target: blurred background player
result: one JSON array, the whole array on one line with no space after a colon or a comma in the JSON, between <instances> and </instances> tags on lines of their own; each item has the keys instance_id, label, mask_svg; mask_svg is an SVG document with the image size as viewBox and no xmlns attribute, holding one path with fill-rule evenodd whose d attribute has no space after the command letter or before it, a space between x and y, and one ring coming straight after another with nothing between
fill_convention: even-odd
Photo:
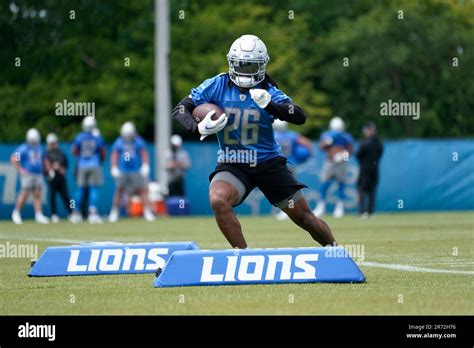
<instances>
[{"instance_id":1,"label":"blurred background player","mask_svg":"<svg viewBox=\"0 0 474 348\"><path fill-rule=\"evenodd\" d=\"M292 130L288 130L288 123L279 119L275 119L273 123L274 136L276 141L281 147L281 154L287 158L290 168L295 167L307 161L307 159L311 156L312 150L312 144L309 139ZM279 220L283 220L288 219L288 215L285 212L281 211L275 216Z\"/></svg>"},{"instance_id":2,"label":"blurred background player","mask_svg":"<svg viewBox=\"0 0 474 348\"><path fill-rule=\"evenodd\" d=\"M113 204L109 217L109 222L114 222L118 221L120 204L123 193L127 191L128 197L129 204L131 195L136 194L140 196L143 207L143 215L146 221L154 221L155 218L150 207L147 187L150 170L149 161L149 154L146 148L145 142L136 132L136 128L132 122L125 122L120 129L120 136L113 142L111 157L111 173L115 180L115 192L112 205Z\"/></svg>"},{"instance_id":3,"label":"blurred background player","mask_svg":"<svg viewBox=\"0 0 474 348\"><path fill-rule=\"evenodd\" d=\"M51 222L56 223L60 220L57 214L56 195L59 194L69 215L73 212L70 206L70 200L65 176L68 164L67 158L63 151L58 146L58 140L56 134L52 133L49 133L46 138L47 148L46 153L46 157L50 164L54 175L50 175L48 180L49 190L49 198L51 210Z\"/></svg>"},{"instance_id":4,"label":"blurred background player","mask_svg":"<svg viewBox=\"0 0 474 348\"><path fill-rule=\"evenodd\" d=\"M77 223L82 221L82 215L80 211L84 195L85 188L89 188L88 223L102 223L102 220L98 213L97 209L99 200L99 190L103 183L103 172L101 164L105 158L106 154L104 145L104 141L100 135L94 135L93 130L96 126L95 117L89 116L84 118L82 124L83 132L79 133L74 140L72 146L72 154L77 157L77 168L75 204L71 218L71 222Z\"/></svg>"},{"instance_id":5,"label":"blurred background player","mask_svg":"<svg viewBox=\"0 0 474 348\"><path fill-rule=\"evenodd\" d=\"M313 213L318 217L324 215L326 211L326 199L327 191L331 184L334 178L338 184L337 199L333 215L337 218L344 216L344 200L345 196L344 192L346 180L349 158L352 152L353 146L353 139L351 135L345 131L345 123L341 118L337 116L331 119L329 126L329 130L322 133L320 140L320 146L327 154L321 173L320 180L320 199Z\"/></svg>"},{"instance_id":6,"label":"blurred background player","mask_svg":"<svg viewBox=\"0 0 474 348\"><path fill-rule=\"evenodd\" d=\"M374 213L376 189L378 181L379 169L379 162L383 152L383 144L378 138L375 124L369 121L363 128L363 132L365 140L361 143L356 155L357 160L359 161L360 167L359 175L357 185L358 185L359 201L359 211L362 218L368 218Z\"/></svg>"},{"instance_id":7,"label":"blurred background player","mask_svg":"<svg viewBox=\"0 0 474 348\"><path fill-rule=\"evenodd\" d=\"M281 146L281 153L288 159L288 163L293 166L296 166L305 162L312 155L312 141L293 130L288 129L288 123L277 119L275 119L273 126L274 134L276 142Z\"/></svg>"},{"instance_id":8,"label":"blurred background player","mask_svg":"<svg viewBox=\"0 0 474 348\"><path fill-rule=\"evenodd\" d=\"M174 134L170 139L171 147L169 151L165 155L168 180L168 196L185 196L185 186L184 177L185 171L191 167L191 161L189 155L186 150L183 149L182 144L183 142L181 136Z\"/></svg>"},{"instance_id":9,"label":"blurred background player","mask_svg":"<svg viewBox=\"0 0 474 348\"><path fill-rule=\"evenodd\" d=\"M15 206L11 216L12 220L15 224L21 224L22 220L20 212L27 200L30 192L32 192L36 223L45 224L49 222L48 218L43 215L41 202L44 184L43 173L46 172L51 175L50 167L40 143L41 138L37 129L31 127L26 134L26 143L21 144L12 154L10 158L12 165L16 168L20 175L21 190L17 198Z\"/></svg>"}]
</instances>

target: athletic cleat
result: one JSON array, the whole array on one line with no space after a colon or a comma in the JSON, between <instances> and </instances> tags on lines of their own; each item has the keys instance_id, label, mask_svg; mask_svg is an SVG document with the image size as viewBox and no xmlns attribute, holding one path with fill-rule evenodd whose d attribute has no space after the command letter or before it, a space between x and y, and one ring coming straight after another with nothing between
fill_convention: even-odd
<instances>
[{"instance_id":1,"label":"athletic cleat","mask_svg":"<svg viewBox=\"0 0 474 348\"><path fill-rule=\"evenodd\" d=\"M316 207L313 212L316 217L320 217L324 215L326 212L326 203L323 201L319 201Z\"/></svg>"},{"instance_id":2,"label":"athletic cleat","mask_svg":"<svg viewBox=\"0 0 474 348\"><path fill-rule=\"evenodd\" d=\"M114 223L118 221L119 217L119 213L118 209L114 208L113 208L110 213L108 219L108 220L110 223Z\"/></svg>"},{"instance_id":3,"label":"athletic cleat","mask_svg":"<svg viewBox=\"0 0 474 348\"><path fill-rule=\"evenodd\" d=\"M15 210L13 210L11 218L13 222L13 223L18 224L22 224L22 219L19 211Z\"/></svg>"},{"instance_id":4,"label":"athletic cleat","mask_svg":"<svg viewBox=\"0 0 474 348\"><path fill-rule=\"evenodd\" d=\"M344 205L342 201L338 201L335 206L334 212L333 215L336 218L340 218L344 216Z\"/></svg>"},{"instance_id":5,"label":"athletic cleat","mask_svg":"<svg viewBox=\"0 0 474 348\"><path fill-rule=\"evenodd\" d=\"M73 212L70 216L70 222L74 224L81 223L82 223L83 220L81 214L78 212Z\"/></svg>"},{"instance_id":6,"label":"athletic cleat","mask_svg":"<svg viewBox=\"0 0 474 348\"><path fill-rule=\"evenodd\" d=\"M47 224L49 223L49 219L41 213L37 213L36 215L35 213L35 221L40 224Z\"/></svg>"},{"instance_id":7,"label":"athletic cleat","mask_svg":"<svg viewBox=\"0 0 474 348\"><path fill-rule=\"evenodd\" d=\"M96 213L90 213L88 217L88 222L91 224L102 224L103 222L102 218Z\"/></svg>"},{"instance_id":8,"label":"athletic cleat","mask_svg":"<svg viewBox=\"0 0 474 348\"><path fill-rule=\"evenodd\" d=\"M58 223L59 221L60 220L58 215L54 214L51 216L51 222L54 223Z\"/></svg>"},{"instance_id":9,"label":"athletic cleat","mask_svg":"<svg viewBox=\"0 0 474 348\"><path fill-rule=\"evenodd\" d=\"M155 221L155 217L151 211L150 209L145 209L144 212L144 219L149 222L151 222Z\"/></svg>"}]
</instances>

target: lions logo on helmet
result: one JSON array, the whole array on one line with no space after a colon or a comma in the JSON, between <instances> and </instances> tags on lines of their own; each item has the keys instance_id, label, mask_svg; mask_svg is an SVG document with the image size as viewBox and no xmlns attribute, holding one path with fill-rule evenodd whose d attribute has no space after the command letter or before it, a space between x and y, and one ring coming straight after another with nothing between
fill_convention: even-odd
<instances>
[{"instance_id":1,"label":"lions logo on helmet","mask_svg":"<svg viewBox=\"0 0 474 348\"><path fill-rule=\"evenodd\" d=\"M229 64L229 75L231 80L238 86L244 88L252 88L265 79L266 65L270 59L265 44L257 36L251 35L243 35L233 42L227 55L227 59Z\"/></svg>"}]
</instances>

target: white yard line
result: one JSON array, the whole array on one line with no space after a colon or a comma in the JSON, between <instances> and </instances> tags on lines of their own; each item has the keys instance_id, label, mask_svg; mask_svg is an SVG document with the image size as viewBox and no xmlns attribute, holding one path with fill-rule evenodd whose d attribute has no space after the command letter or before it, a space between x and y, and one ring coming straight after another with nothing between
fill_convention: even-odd
<instances>
[{"instance_id":1,"label":"white yard line","mask_svg":"<svg viewBox=\"0 0 474 348\"><path fill-rule=\"evenodd\" d=\"M0 235L0 240L16 240L29 241L42 242L63 243L67 244L72 243L81 243L85 242L84 240L68 239L51 238L35 237L24 237L10 236Z\"/></svg>"},{"instance_id":2,"label":"white yard line","mask_svg":"<svg viewBox=\"0 0 474 348\"><path fill-rule=\"evenodd\" d=\"M440 273L459 274L474 275L474 271L452 270L446 270L429 268L397 264L389 264L374 262L360 262L359 265L369 267L382 268L395 270L412 272L433 273Z\"/></svg>"}]
</instances>

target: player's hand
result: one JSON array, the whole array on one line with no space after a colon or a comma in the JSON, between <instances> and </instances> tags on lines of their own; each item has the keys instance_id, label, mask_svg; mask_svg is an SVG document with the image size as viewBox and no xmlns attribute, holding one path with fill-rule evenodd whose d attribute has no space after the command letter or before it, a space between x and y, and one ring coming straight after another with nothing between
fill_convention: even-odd
<instances>
[{"instance_id":1,"label":"player's hand","mask_svg":"<svg viewBox=\"0 0 474 348\"><path fill-rule=\"evenodd\" d=\"M51 180L54 179L55 175L55 171L52 169L50 169L48 173L48 175Z\"/></svg>"},{"instance_id":2,"label":"player's hand","mask_svg":"<svg viewBox=\"0 0 474 348\"><path fill-rule=\"evenodd\" d=\"M222 130L226 126L228 118L224 112L217 120L212 120L211 117L215 114L215 110L210 110L206 115L202 121L198 125L198 129L201 136L200 140L202 141L205 137L211 134L214 134Z\"/></svg>"},{"instance_id":3,"label":"player's hand","mask_svg":"<svg viewBox=\"0 0 474 348\"><path fill-rule=\"evenodd\" d=\"M140 168L140 173L144 178L148 178L150 172L150 168L148 163L144 163Z\"/></svg>"},{"instance_id":4,"label":"player's hand","mask_svg":"<svg viewBox=\"0 0 474 348\"><path fill-rule=\"evenodd\" d=\"M120 171L117 166L113 166L111 169L111 173L112 177L116 179L116 178L120 177L121 174Z\"/></svg>"},{"instance_id":5,"label":"player's hand","mask_svg":"<svg viewBox=\"0 0 474 348\"><path fill-rule=\"evenodd\" d=\"M271 100L271 96L269 92L263 89L250 89L249 93L251 97L259 107L263 109L264 108L269 104Z\"/></svg>"},{"instance_id":6,"label":"player's hand","mask_svg":"<svg viewBox=\"0 0 474 348\"><path fill-rule=\"evenodd\" d=\"M333 156L333 160L335 163L339 163L344 161L348 161L349 157L349 155L348 151L347 151L343 150L345 151L338 152Z\"/></svg>"}]
</instances>

